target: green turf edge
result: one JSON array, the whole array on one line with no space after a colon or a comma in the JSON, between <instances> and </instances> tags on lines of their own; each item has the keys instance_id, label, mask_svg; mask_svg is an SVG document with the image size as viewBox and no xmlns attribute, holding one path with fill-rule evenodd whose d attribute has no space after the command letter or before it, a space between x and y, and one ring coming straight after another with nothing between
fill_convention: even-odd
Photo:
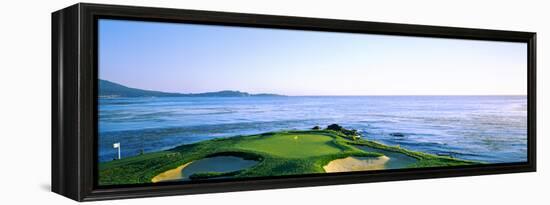
<instances>
[{"instance_id":1,"label":"green turf edge","mask_svg":"<svg viewBox=\"0 0 550 205\"><path fill-rule=\"evenodd\" d=\"M239 177L258 177L311 174L316 173L324 173L323 167L333 160L351 156L368 157L383 156L378 153L370 153L359 149L352 145L370 146L375 148L402 153L417 158L419 162L410 167L429 167L480 164L477 162L469 161L408 150L395 146L389 146L376 142L348 136L339 131L327 130L310 130L306 131L288 131L272 132L256 135L238 136L230 138L221 138L180 146L169 150L149 153L114 161L99 163L99 185L116 185L150 183L153 177L167 170L173 169L183 164L207 157L226 155L236 156L259 161L256 165L247 169L229 173L199 173L193 178L200 179L206 179L226 176ZM241 141L261 138L279 134L315 134L333 137L332 144L342 149L340 153L321 156L297 159L291 159L274 156L268 153L233 148L233 146Z\"/></svg>"}]
</instances>

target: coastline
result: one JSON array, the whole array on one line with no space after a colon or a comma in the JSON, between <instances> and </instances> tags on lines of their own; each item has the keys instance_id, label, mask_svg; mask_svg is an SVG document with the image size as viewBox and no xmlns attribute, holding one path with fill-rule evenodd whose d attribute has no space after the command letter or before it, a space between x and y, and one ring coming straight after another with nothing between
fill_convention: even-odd
<instances>
[{"instance_id":1,"label":"coastline","mask_svg":"<svg viewBox=\"0 0 550 205\"><path fill-rule=\"evenodd\" d=\"M291 129L302 130L308 129L315 125L325 125L336 122L351 126L369 139L378 141L388 145L399 145L408 149L465 159L493 163L525 161L527 156L520 148L526 144L525 121L523 120L526 103L521 96L473 96L474 98L463 96L413 96L353 96L349 98L342 96L295 96L284 98L159 98L154 99L128 98L103 100L99 109L106 111L101 120L98 158L102 162L110 161L117 156L112 144L118 141L124 143L123 156L128 157L140 154L142 149L149 153L215 138L248 135ZM273 112L269 115L278 120L265 120L266 111L272 109L271 103L279 103L289 108L278 112ZM456 115L463 112L472 113L487 113L472 119L476 126L472 127L468 122L468 115ZM443 104L448 113L432 112L427 108L439 104ZM475 106L477 101L482 104L501 101L493 107ZM474 137L478 132L491 132L496 136ZM491 109L507 110L511 112L488 114ZM310 115L326 116L326 119L302 118ZM393 107L386 102L403 102L403 106ZM178 105L182 110L176 111L165 105ZM367 110L357 109L363 104L370 104ZM363 113L369 117L361 118L351 117ZM376 115L377 109L389 113L382 115ZM401 115L404 111L413 109L414 113ZM492 147L497 148L490 153L483 150ZM155 113L144 108L155 106ZM332 108L338 110L338 115L331 114ZM216 122L221 119L224 123L202 123L205 122ZM307 102L309 106L305 107L299 102ZM424 123L423 118L430 119L430 123ZM349 116L337 120L337 116ZM501 123L501 128L493 126ZM322 109L323 105L331 109ZM127 112L131 108L135 113ZM392 135L400 132L404 135ZM146 115L138 114L152 112ZM504 137L508 140L498 140ZM247 109L240 108L245 105Z\"/></svg>"},{"instance_id":2,"label":"coastline","mask_svg":"<svg viewBox=\"0 0 550 205\"><path fill-rule=\"evenodd\" d=\"M362 171L381 169L387 169L388 161L397 162L402 159L387 156L380 151L367 151L357 148L358 145L371 147L386 152L395 152L415 158L414 163L405 165L397 168L408 168L454 166L480 164L477 162L464 160L409 150L396 146L390 146L357 137L355 131L346 129L335 124L323 129L281 131L214 139L183 145L164 151L148 153L132 157L100 163L99 176L99 184L104 185L151 183L160 183L168 181L176 181L182 178L182 171L195 161L214 156L235 156L243 159L259 161L256 165L229 172L217 172L210 170L203 170L194 177L189 176L191 180L213 180L221 176L235 178L282 176L337 172Z\"/></svg>"}]
</instances>

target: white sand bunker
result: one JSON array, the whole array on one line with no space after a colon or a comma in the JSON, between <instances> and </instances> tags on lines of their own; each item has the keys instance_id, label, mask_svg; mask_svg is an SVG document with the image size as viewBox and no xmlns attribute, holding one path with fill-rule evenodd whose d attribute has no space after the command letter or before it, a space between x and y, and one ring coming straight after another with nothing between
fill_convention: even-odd
<instances>
[{"instance_id":1,"label":"white sand bunker","mask_svg":"<svg viewBox=\"0 0 550 205\"><path fill-rule=\"evenodd\" d=\"M341 159L337 159L332 161L323 167L327 173L340 172L360 171L375 170L380 170L385 168L385 164L391 159L386 156L381 156L379 157L349 157Z\"/></svg>"},{"instance_id":2,"label":"white sand bunker","mask_svg":"<svg viewBox=\"0 0 550 205\"><path fill-rule=\"evenodd\" d=\"M154 183L164 181L173 181L182 179L182 170L190 164L193 162L189 162L187 163L182 165L174 169L169 170L162 173L154 177L151 181Z\"/></svg>"}]
</instances>

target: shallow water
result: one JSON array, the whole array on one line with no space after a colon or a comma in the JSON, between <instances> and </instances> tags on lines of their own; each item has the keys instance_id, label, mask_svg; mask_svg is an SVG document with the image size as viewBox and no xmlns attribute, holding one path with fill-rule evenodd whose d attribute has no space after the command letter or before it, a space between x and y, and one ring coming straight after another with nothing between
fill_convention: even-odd
<instances>
[{"instance_id":1,"label":"shallow water","mask_svg":"<svg viewBox=\"0 0 550 205\"><path fill-rule=\"evenodd\" d=\"M515 162L526 161L527 125L526 96L361 96L359 97L188 97L132 98L100 98L99 103L99 161L109 161L116 157L116 150L111 145L116 142L121 142L122 158L135 155L141 152L152 152L209 139L292 129L308 129L316 125L323 126L334 123L340 124L347 128L359 130L364 138L390 145L399 145L403 148L435 154L450 155L457 158L487 162Z\"/></svg>"},{"instance_id":2,"label":"shallow water","mask_svg":"<svg viewBox=\"0 0 550 205\"><path fill-rule=\"evenodd\" d=\"M382 154L390 158L384 165L384 169L393 169L406 168L415 163L418 161L417 159L401 153L384 150L371 147L367 146L354 146L356 147L367 152L374 152Z\"/></svg>"},{"instance_id":3,"label":"shallow water","mask_svg":"<svg viewBox=\"0 0 550 205\"><path fill-rule=\"evenodd\" d=\"M215 157L211 157L198 160L195 161L190 164L182 169L182 174L183 180L189 180L189 176L197 173L210 172L222 172L220 173L231 172L241 170L257 165L258 161L252 160L248 160L241 158L233 156L217 156Z\"/></svg>"}]
</instances>

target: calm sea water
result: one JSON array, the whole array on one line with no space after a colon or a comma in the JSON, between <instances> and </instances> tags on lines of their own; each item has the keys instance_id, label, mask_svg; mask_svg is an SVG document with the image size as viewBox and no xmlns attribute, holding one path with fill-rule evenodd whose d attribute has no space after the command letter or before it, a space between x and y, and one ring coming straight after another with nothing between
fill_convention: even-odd
<instances>
[{"instance_id":1,"label":"calm sea water","mask_svg":"<svg viewBox=\"0 0 550 205\"><path fill-rule=\"evenodd\" d=\"M363 137L391 145L398 145L408 149L472 160L494 163L527 161L527 108L525 96L392 96L324 97L170 97L148 98L101 98L99 105L99 161L109 161L116 157L116 150L111 145L116 142L121 142L122 157L137 155L142 151L151 152L171 148L176 146L214 138L261 133L270 131L300 129L309 129L316 125L324 127L335 122L345 127L359 130ZM400 132L403 136L391 135Z\"/></svg>"}]
</instances>

